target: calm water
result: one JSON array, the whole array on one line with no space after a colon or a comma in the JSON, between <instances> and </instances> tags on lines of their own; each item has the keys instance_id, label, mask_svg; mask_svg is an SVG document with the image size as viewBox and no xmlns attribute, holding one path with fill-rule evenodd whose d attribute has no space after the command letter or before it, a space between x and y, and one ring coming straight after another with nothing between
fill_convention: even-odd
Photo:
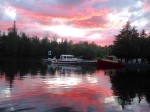
<instances>
[{"instance_id":1,"label":"calm water","mask_svg":"<svg viewBox=\"0 0 150 112\"><path fill-rule=\"evenodd\" d=\"M0 112L123 112L150 112L150 69L123 69L119 70L113 69L104 69L98 68L94 66L55 66L44 64L34 61L0 61Z\"/></svg>"}]
</instances>

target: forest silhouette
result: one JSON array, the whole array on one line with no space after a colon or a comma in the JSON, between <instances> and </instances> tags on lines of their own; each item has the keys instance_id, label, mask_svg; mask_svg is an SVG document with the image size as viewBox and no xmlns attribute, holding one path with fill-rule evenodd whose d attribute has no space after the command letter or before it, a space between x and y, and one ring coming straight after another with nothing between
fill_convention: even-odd
<instances>
[{"instance_id":1,"label":"forest silhouette","mask_svg":"<svg viewBox=\"0 0 150 112\"><path fill-rule=\"evenodd\" d=\"M94 43L89 43L85 41L83 42L74 43L71 41L66 40L68 39L62 39L61 43L57 41L57 37L55 35L49 38L47 37L43 37L42 39L38 39L40 38L36 36L30 37L23 33L18 34L16 26L16 22L14 21L13 27L8 29L8 33L6 35L5 32L0 32L0 57L6 57L10 58L15 57L27 58L48 57L48 51L51 51L52 53L51 57L56 56L58 59L61 54L72 54L76 56L81 56L85 59L94 59L97 57L103 57L105 53L105 48L107 47L102 47L97 45L93 42Z\"/></svg>"},{"instance_id":2,"label":"forest silhouette","mask_svg":"<svg viewBox=\"0 0 150 112\"><path fill-rule=\"evenodd\" d=\"M91 43L86 42L88 41L81 41L77 43L73 43L73 41L72 40L62 39L60 43L59 41L58 43L57 38L55 35L49 38L50 37L43 37L42 39L38 39L40 38L36 36L31 37L28 36L24 33L18 33L16 26L16 22L14 21L12 28L8 28L8 30L7 34L4 32L0 32L0 57L6 57L10 58L14 57L25 58L35 58L39 57L41 58L46 57L44 58L48 57L48 51L51 51L52 53L51 57L56 56L58 59L61 54L72 54L76 56L82 56L84 60L85 59L95 59L102 58L106 55L114 55L118 57L120 59L125 59L126 62L133 60L133 59L137 61L140 57L141 63L150 62L150 35L148 35L144 29L139 33L135 26L131 27L129 20L123 27L120 31L118 35L115 35L115 39L112 45L102 47L93 42Z\"/></svg>"}]
</instances>

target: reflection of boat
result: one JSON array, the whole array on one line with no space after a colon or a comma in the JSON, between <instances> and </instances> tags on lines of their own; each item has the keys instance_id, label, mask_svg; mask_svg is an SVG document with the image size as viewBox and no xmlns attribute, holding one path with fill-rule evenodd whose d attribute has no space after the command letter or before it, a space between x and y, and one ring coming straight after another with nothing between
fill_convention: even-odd
<instances>
[{"instance_id":1,"label":"reflection of boat","mask_svg":"<svg viewBox=\"0 0 150 112\"><path fill-rule=\"evenodd\" d=\"M81 66L61 66L60 69L61 73L72 72L73 72L81 71Z\"/></svg>"},{"instance_id":2,"label":"reflection of boat","mask_svg":"<svg viewBox=\"0 0 150 112\"><path fill-rule=\"evenodd\" d=\"M48 58L48 62L54 64L77 64L81 63L82 59L81 58L77 58L73 56L75 55L62 55L61 54L60 59L52 58L54 59Z\"/></svg>"},{"instance_id":3,"label":"reflection of boat","mask_svg":"<svg viewBox=\"0 0 150 112\"><path fill-rule=\"evenodd\" d=\"M99 68L107 68L105 69L110 68L121 68L125 66L124 63L118 61L116 57L114 56L107 56L103 59L101 59L97 60L97 64Z\"/></svg>"},{"instance_id":4,"label":"reflection of boat","mask_svg":"<svg viewBox=\"0 0 150 112\"><path fill-rule=\"evenodd\" d=\"M81 71L82 67L81 69L81 66L73 65L68 64L70 65L63 65L53 64L49 64L48 66L47 64L48 70L49 71L51 70L49 69L57 70L61 72L62 73L70 72L74 72Z\"/></svg>"},{"instance_id":5,"label":"reflection of boat","mask_svg":"<svg viewBox=\"0 0 150 112\"><path fill-rule=\"evenodd\" d=\"M116 69L106 69L105 71L104 69L105 75L114 76L116 75Z\"/></svg>"}]
</instances>

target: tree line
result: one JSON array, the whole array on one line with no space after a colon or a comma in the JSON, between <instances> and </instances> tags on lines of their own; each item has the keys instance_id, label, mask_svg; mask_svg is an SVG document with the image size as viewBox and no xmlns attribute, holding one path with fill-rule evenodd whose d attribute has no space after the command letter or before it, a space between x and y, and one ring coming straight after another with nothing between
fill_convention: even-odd
<instances>
[{"instance_id":1,"label":"tree line","mask_svg":"<svg viewBox=\"0 0 150 112\"><path fill-rule=\"evenodd\" d=\"M8 29L8 33L7 34L4 32L0 32L0 57L26 57L48 57L48 51L51 51L52 53L51 57L56 56L58 59L61 54L72 54L76 56L81 56L85 59L94 59L97 57L102 58L105 54L106 47L97 46L93 41L93 43L89 43L85 41L83 42L79 42L75 44L71 41L67 41L67 39L60 42L57 42L57 41L54 35L51 40L45 37L45 38L40 39L36 36L30 37L25 34L26 33L21 33L19 34L17 33L16 22L14 22L13 27Z\"/></svg>"},{"instance_id":2,"label":"tree line","mask_svg":"<svg viewBox=\"0 0 150 112\"><path fill-rule=\"evenodd\" d=\"M139 33L135 26L131 27L129 20L123 27L120 31L120 33L119 34L115 36L114 45L110 48L112 48L112 54L113 54L119 58L121 59L125 59L126 62L132 61L134 59L137 63L139 58L140 60L141 58L141 63L149 62L150 64L150 34L146 33L146 31L144 29L140 32Z\"/></svg>"},{"instance_id":3,"label":"tree line","mask_svg":"<svg viewBox=\"0 0 150 112\"><path fill-rule=\"evenodd\" d=\"M41 39L40 38L36 36L30 37L23 33L18 34L16 26L16 22L14 22L13 27L8 29L7 35L5 32L0 32L0 57L21 57L26 58L44 57L48 57L48 51L52 52L51 58L52 57L56 56L58 59L61 54L72 54L76 56L82 56L84 60L85 59L93 59L102 58L106 55L114 55L121 59L125 59L126 62L133 60L133 59L137 61L140 57L142 63L146 61L150 63L150 35L146 33L144 29L140 32L139 33L135 26L131 27L129 20L123 27L120 31L118 35L115 35L115 39L113 43L113 45L103 47L98 45L93 42L94 43L88 43L87 41L79 42L75 44L71 41L66 40L68 39L63 40L59 43L54 35L50 40L47 36Z\"/></svg>"}]
</instances>

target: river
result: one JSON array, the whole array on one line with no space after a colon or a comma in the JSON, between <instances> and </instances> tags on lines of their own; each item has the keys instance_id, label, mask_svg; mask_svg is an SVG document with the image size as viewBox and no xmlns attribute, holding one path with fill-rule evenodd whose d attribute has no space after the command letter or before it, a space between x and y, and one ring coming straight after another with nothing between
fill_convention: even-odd
<instances>
[{"instance_id":1,"label":"river","mask_svg":"<svg viewBox=\"0 0 150 112\"><path fill-rule=\"evenodd\" d=\"M91 66L69 65L65 66L57 65L51 65L39 62L40 61L22 60L18 61L14 60L15 61L0 61L0 112L62 112L149 112L150 110L150 69L138 68L106 69L95 66Z\"/></svg>"}]
</instances>

